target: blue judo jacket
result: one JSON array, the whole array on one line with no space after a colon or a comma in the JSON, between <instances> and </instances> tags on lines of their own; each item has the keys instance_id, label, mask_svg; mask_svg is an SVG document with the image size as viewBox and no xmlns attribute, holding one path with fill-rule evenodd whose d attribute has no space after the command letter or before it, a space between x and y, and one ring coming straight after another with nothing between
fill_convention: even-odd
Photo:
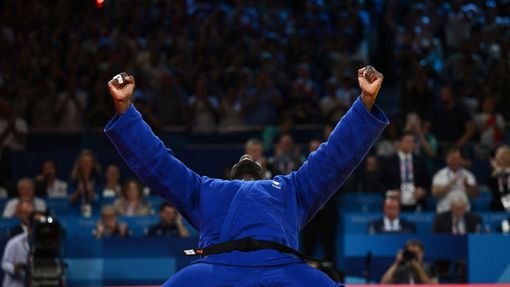
<instances>
[{"instance_id":1,"label":"blue judo jacket","mask_svg":"<svg viewBox=\"0 0 510 287\"><path fill-rule=\"evenodd\" d=\"M115 116L105 128L105 132L127 164L147 186L176 207L183 216L199 233L199 247L202 248L219 243L251 236L257 239L274 241L298 250L298 234L303 227L338 189L362 160L387 125L388 120L382 111L375 105L370 113L358 98L335 128L326 142L322 143L319 149L312 153L300 169L287 175L275 177L271 180L248 181L215 179L198 175L174 157L173 153L153 133L133 105L121 116ZM240 266L270 266L300 262L296 257L273 250L266 249L248 252L235 251L207 256L197 261L201 262Z\"/></svg>"}]
</instances>

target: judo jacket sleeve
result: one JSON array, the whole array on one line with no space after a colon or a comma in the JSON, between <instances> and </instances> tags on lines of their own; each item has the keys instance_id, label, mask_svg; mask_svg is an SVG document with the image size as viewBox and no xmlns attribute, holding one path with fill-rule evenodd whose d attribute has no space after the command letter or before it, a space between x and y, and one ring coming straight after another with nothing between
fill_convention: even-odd
<instances>
[{"instance_id":1,"label":"judo jacket sleeve","mask_svg":"<svg viewBox=\"0 0 510 287\"><path fill-rule=\"evenodd\" d=\"M291 182L295 187L299 211L298 216L302 228L341 186L363 159L389 122L385 115L377 106L373 107L371 112L367 110L362 101L358 98L353 105L337 125L326 142L322 143L318 150L312 153L299 170L289 175Z\"/></svg>"},{"instance_id":2,"label":"judo jacket sleeve","mask_svg":"<svg viewBox=\"0 0 510 287\"><path fill-rule=\"evenodd\" d=\"M201 177L191 170L187 168L184 164L174 157L172 151L166 148L162 142L152 131L148 124L144 122L139 112L131 105L127 111L121 116L117 115L109 122L105 129L106 134L130 168L134 171L143 182L146 185L162 197L174 205L179 211L195 228L199 229L199 210L197 207L198 197L201 181Z\"/></svg>"}]
</instances>

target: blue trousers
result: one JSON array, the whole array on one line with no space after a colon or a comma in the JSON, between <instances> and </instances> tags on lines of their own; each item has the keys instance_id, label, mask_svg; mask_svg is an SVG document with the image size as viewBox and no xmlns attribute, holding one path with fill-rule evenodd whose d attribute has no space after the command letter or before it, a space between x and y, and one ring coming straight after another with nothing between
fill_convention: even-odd
<instances>
[{"instance_id":1,"label":"blue trousers","mask_svg":"<svg viewBox=\"0 0 510 287\"><path fill-rule=\"evenodd\" d=\"M322 272L311 267L303 263L297 263L284 265L261 267L247 267L223 265L204 263L197 263L186 267L178 272L162 285L162 287L190 287L194 286L221 287L294 287L302 286L326 287L338 287L343 285L334 282Z\"/></svg>"}]
</instances>

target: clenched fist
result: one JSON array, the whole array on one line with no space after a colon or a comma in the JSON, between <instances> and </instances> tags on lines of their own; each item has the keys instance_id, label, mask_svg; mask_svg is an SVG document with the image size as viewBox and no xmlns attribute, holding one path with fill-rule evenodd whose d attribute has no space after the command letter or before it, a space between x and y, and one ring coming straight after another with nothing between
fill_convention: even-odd
<instances>
[{"instance_id":1,"label":"clenched fist","mask_svg":"<svg viewBox=\"0 0 510 287\"><path fill-rule=\"evenodd\" d=\"M367 66L358 70L358 82L360 87L362 91L361 95L361 99L364 104L370 111L375 103L376 98L379 91L381 87L383 79L383 74L379 72L371 66Z\"/></svg>"},{"instance_id":2,"label":"clenched fist","mask_svg":"<svg viewBox=\"0 0 510 287\"><path fill-rule=\"evenodd\" d=\"M115 104L116 112L120 115L127 111L131 103L131 99L135 86L135 82L134 77L125 73L121 73L108 82L108 87Z\"/></svg>"}]
</instances>

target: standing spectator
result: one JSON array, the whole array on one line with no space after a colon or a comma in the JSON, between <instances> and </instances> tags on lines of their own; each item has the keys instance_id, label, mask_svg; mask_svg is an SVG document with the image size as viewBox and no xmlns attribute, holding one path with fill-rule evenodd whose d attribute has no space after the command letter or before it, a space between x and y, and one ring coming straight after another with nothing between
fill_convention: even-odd
<instances>
[{"instance_id":1,"label":"standing spectator","mask_svg":"<svg viewBox=\"0 0 510 287\"><path fill-rule=\"evenodd\" d=\"M46 211L46 203L41 199L34 197L34 184L31 178L23 178L18 181L18 197L9 200L6 204L3 214L4 217L10 217L14 216L15 212L16 212L17 206L20 201L27 201L33 203L34 209L37 211Z\"/></svg>"},{"instance_id":2,"label":"standing spectator","mask_svg":"<svg viewBox=\"0 0 510 287\"><path fill-rule=\"evenodd\" d=\"M369 225L369 229L368 230L370 234L389 233L416 233L416 228L414 224L400 217L400 208L401 210L400 195L396 192L388 192L384 201L383 206L383 218L372 221Z\"/></svg>"},{"instance_id":3,"label":"standing spectator","mask_svg":"<svg viewBox=\"0 0 510 287\"><path fill-rule=\"evenodd\" d=\"M0 149L21 150L25 148L26 135L28 132L28 127L26 121L22 118L15 116L9 104L6 101L2 100L0 102Z\"/></svg>"},{"instance_id":4,"label":"standing spectator","mask_svg":"<svg viewBox=\"0 0 510 287\"><path fill-rule=\"evenodd\" d=\"M78 131L82 127L83 121L83 114L88 101L88 93L77 86L77 81L76 77L72 76L67 79L68 84L67 89L58 95L55 111L58 119L58 127L63 131L71 132Z\"/></svg>"},{"instance_id":5,"label":"standing spectator","mask_svg":"<svg viewBox=\"0 0 510 287\"><path fill-rule=\"evenodd\" d=\"M120 196L121 192L121 186L119 182L120 178L120 173L119 168L117 165L111 164L107 166L105 176L105 182L104 187L102 193L102 197L106 198L110 198Z\"/></svg>"},{"instance_id":6,"label":"standing spectator","mask_svg":"<svg viewBox=\"0 0 510 287\"><path fill-rule=\"evenodd\" d=\"M30 213L30 224L28 224L27 232L19 234L9 240L6 245L4 252L1 266L4 273L3 287L20 287L27 286L26 281L25 283L27 268L27 262L30 248L29 243L29 236L32 231L31 225L44 215L44 213L37 211Z\"/></svg>"},{"instance_id":7,"label":"standing spectator","mask_svg":"<svg viewBox=\"0 0 510 287\"><path fill-rule=\"evenodd\" d=\"M461 166L463 160L459 149L452 148L447 151L446 160L447 166L437 172L434 176L432 182L432 195L438 199L436 210L439 213L449 211L451 203L451 199L457 194L465 197L469 204L469 199L477 196L478 192L477 183L473 174L469 171Z\"/></svg>"},{"instance_id":8,"label":"standing spectator","mask_svg":"<svg viewBox=\"0 0 510 287\"><path fill-rule=\"evenodd\" d=\"M475 133L475 128L468 110L456 100L452 87L446 85L441 88L440 95L440 103L439 107L433 109L429 117L431 124L432 132L437 138L440 143L445 145L448 147L463 148L467 141L471 139Z\"/></svg>"},{"instance_id":9,"label":"standing spectator","mask_svg":"<svg viewBox=\"0 0 510 287\"><path fill-rule=\"evenodd\" d=\"M101 213L100 219L96 223L96 227L92 233L94 237L98 239L115 237L120 238L131 237L132 233L128 228L127 223L119 223L117 217L116 213L115 208L110 205L107 205L102 208Z\"/></svg>"},{"instance_id":10,"label":"standing spectator","mask_svg":"<svg viewBox=\"0 0 510 287\"><path fill-rule=\"evenodd\" d=\"M214 131L216 124L217 119L219 115L219 111L220 105L217 99L213 96L209 94L209 89L207 81L204 78L196 82L195 89L195 94L189 98L188 106L190 111L191 119L192 126L194 131L206 132L209 131Z\"/></svg>"},{"instance_id":11,"label":"standing spectator","mask_svg":"<svg viewBox=\"0 0 510 287\"><path fill-rule=\"evenodd\" d=\"M289 173L298 169L304 161L299 151L299 148L294 145L294 141L293 137L289 134L282 134L279 139L275 146L274 156L269 159L269 164L271 168L273 175L285 175Z\"/></svg>"},{"instance_id":12,"label":"standing spectator","mask_svg":"<svg viewBox=\"0 0 510 287\"><path fill-rule=\"evenodd\" d=\"M495 101L493 97L487 97L483 100L481 112L477 114L475 118L475 122L478 132L480 135L480 143L486 150L492 151L499 145L504 141L505 120L502 115L494 111L495 107Z\"/></svg>"},{"instance_id":13,"label":"standing spectator","mask_svg":"<svg viewBox=\"0 0 510 287\"><path fill-rule=\"evenodd\" d=\"M491 205L491 210L498 211L506 211L510 212L510 147L506 146L502 146L497 149L494 161L492 162L493 170L490 178L488 184L491 191L493 195Z\"/></svg>"},{"instance_id":14,"label":"standing spectator","mask_svg":"<svg viewBox=\"0 0 510 287\"><path fill-rule=\"evenodd\" d=\"M402 135L398 145L397 153L391 157L387 158L383 168L381 177L386 190L392 190L400 193L402 209L406 211L414 211L425 209L427 191L429 187L430 179L427 170L426 163L420 158L414 155L415 145L415 138L414 134L407 132Z\"/></svg>"},{"instance_id":15,"label":"standing spectator","mask_svg":"<svg viewBox=\"0 0 510 287\"><path fill-rule=\"evenodd\" d=\"M183 237L188 237L190 236L188 231L184 225L182 218L175 207L166 202L161 204L159 213L160 217L160 222L150 227L149 228L147 236L159 236L172 237L176 236Z\"/></svg>"},{"instance_id":16,"label":"standing spectator","mask_svg":"<svg viewBox=\"0 0 510 287\"><path fill-rule=\"evenodd\" d=\"M422 242L418 240L408 240L405 245L405 249L397 251L396 259L390 267L384 274L381 280L381 284L438 284L437 272L432 266L424 262L424 255L425 250Z\"/></svg>"},{"instance_id":17,"label":"standing spectator","mask_svg":"<svg viewBox=\"0 0 510 287\"><path fill-rule=\"evenodd\" d=\"M135 180L128 180L124 185L122 189L121 196L114 203L114 207L117 213L122 216L140 216L149 215L150 209L149 204L144 200L141 186L139 182Z\"/></svg>"},{"instance_id":18,"label":"standing spectator","mask_svg":"<svg viewBox=\"0 0 510 287\"><path fill-rule=\"evenodd\" d=\"M92 213L92 203L97 200L97 194L96 189L100 189L99 179L101 172L101 170L93 152L86 149L79 154L73 166L71 173L71 178L73 186L69 201L73 204L80 203L80 206L82 214L87 217Z\"/></svg>"},{"instance_id":19,"label":"standing spectator","mask_svg":"<svg viewBox=\"0 0 510 287\"><path fill-rule=\"evenodd\" d=\"M482 225L482 219L477 215L467 211L468 203L466 197L456 193L451 199L450 211L443 212L436 215L433 225L433 233L447 233L457 235L464 235L468 233L479 233Z\"/></svg>"},{"instance_id":20,"label":"standing spectator","mask_svg":"<svg viewBox=\"0 0 510 287\"><path fill-rule=\"evenodd\" d=\"M11 238L19 234L27 232L30 223L29 222L29 218L34 209L33 204L34 203L26 200L22 200L17 204L15 216L19 219L20 223L14 227L10 230L10 236Z\"/></svg>"},{"instance_id":21,"label":"standing spectator","mask_svg":"<svg viewBox=\"0 0 510 287\"><path fill-rule=\"evenodd\" d=\"M68 186L67 183L57 178L57 170L54 161L50 160L45 160L42 165L41 170L41 174L36 176L36 194L40 196L46 196L49 198L63 198L68 196L67 189Z\"/></svg>"}]
</instances>

